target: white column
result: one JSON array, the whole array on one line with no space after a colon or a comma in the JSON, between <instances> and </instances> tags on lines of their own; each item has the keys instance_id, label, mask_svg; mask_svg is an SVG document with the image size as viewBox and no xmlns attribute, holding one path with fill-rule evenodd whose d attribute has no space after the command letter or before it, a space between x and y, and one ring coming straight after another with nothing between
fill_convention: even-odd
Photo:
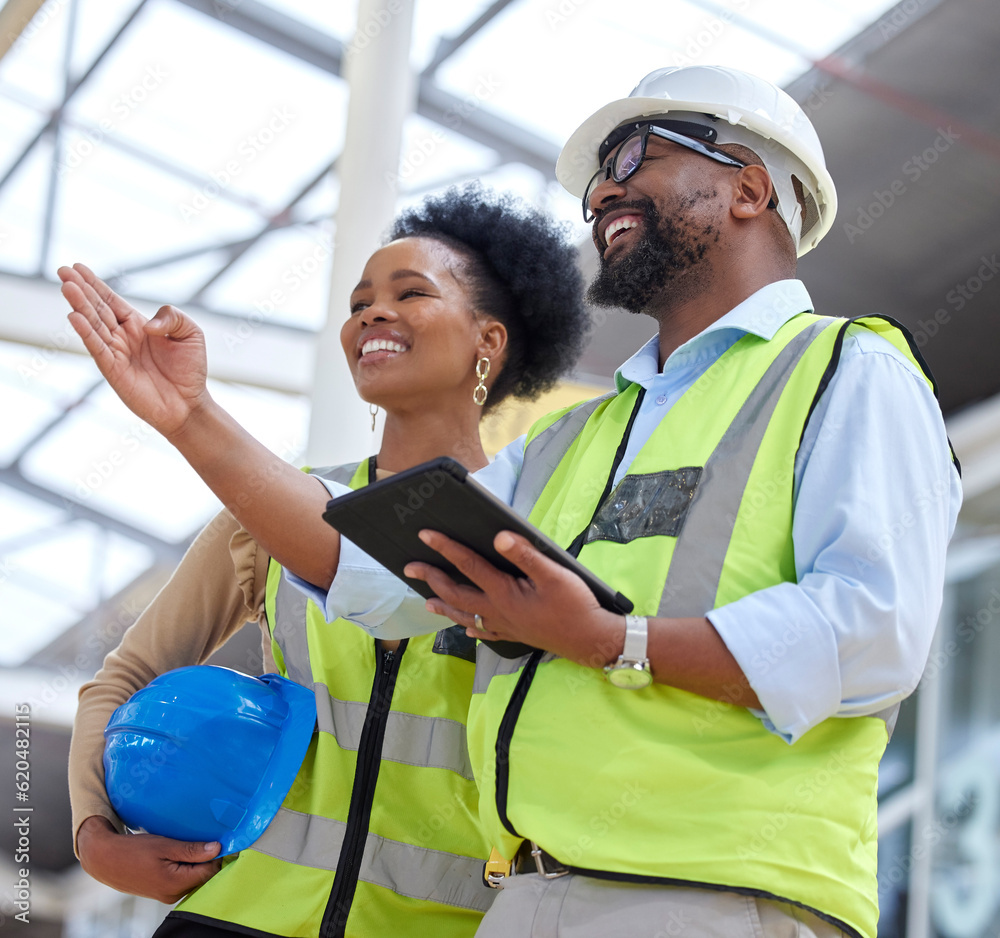
<instances>
[{"instance_id":1,"label":"white column","mask_svg":"<svg viewBox=\"0 0 1000 938\"><path fill-rule=\"evenodd\" d=\"M377 441L372 431L368 406L358 398L340 344L339 331L348 311L349 296L370 254L378 247L380 236L395 215L398 173L404 119L412 112L415 99L415 84L409 61L413 6L413 0L360 0L355 38L345 47L343 74L350 88L345 144L338 164L340 184L328 319L317 340L315 376L312 393L312 408L306 462L314 466L336 464L370 455Z\"/></svg>"}]
</instances>

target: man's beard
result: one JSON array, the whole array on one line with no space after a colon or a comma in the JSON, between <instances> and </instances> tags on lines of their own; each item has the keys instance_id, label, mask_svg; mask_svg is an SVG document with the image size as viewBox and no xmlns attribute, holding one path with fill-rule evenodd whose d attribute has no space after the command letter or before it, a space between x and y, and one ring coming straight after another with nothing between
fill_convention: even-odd
<instances>
[{"instance_id":1,"label":"man's beard","mask_svg":"<svg viewBox=\"0 0 1000 938\"><path fill-rule=\"evenodd\" d=\"M637 241L621 256L606 260L602 254L598 274L587 290L587 300L597 306L621 308L633 313L648 313L651 302L658 296L669 295L672 302L684 298L698 287L694 281L701 279L689 277L682 285L677 282L680 274L689 270L703 260L709 240L718 240L718 233L711 225L699 230L685 219L679 210L673 218L663 218L651 199L645 198L614 206L639 209L645 218ZM711 194L699 192L684 200L677 208L683 210Z\"/></svg>"}]
</instances>

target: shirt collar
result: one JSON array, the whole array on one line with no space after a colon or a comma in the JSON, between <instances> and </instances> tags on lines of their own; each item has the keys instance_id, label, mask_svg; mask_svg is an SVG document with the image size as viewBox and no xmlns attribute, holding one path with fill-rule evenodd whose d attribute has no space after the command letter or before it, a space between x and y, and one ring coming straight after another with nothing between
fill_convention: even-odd
<instances>
[{"instance_id":1,"label":"shirt collar","mask_svg":"<svg viewBox=\"0 0 1000 938\"><path fill-rule=\"evenodd\" d=\"M764 286L673 352L664 368L673 360L690 357L698 347L709 344L712 334L727 330L756 335L768 341L773 338L778 329L795 315L813 310L812 302L803 282L791 279L773 282ZM658 361L659 350L658 335L655 335L620 367L614 375L617 391L622 392L632 383L645 384L659 372Z\"/></svg>"}]
</instances>

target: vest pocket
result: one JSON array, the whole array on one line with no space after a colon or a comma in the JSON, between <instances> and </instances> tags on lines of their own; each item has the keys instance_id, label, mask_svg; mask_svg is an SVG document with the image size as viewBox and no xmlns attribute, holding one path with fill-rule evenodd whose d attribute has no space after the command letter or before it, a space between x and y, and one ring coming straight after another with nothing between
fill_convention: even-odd
<instances>
[{"instance_id":1,"label":"vest pocket","mask_svg":"<svg viewBox=\"0 0 1000 938\"><path fill-rule=\"evenodd\" d=\"M610 494L597 513L587 531L584 544L604 539L622 544L639 538L660 535L675 537L679 535L703 472L703 467L687 467L639 475L626 475Z\"/></svg>"},{"instance_id":2,"label":"vest pocket","mask_svg":"<svg viewBox=\"0 0 1000 938\"><path fill-rule=\"evenodd\" d=\"M449 655L475 664L476 658L476 640L468 636L464 627L456 625L436 632L432 650L436 654Z\"/></svg>"}]
</instances>

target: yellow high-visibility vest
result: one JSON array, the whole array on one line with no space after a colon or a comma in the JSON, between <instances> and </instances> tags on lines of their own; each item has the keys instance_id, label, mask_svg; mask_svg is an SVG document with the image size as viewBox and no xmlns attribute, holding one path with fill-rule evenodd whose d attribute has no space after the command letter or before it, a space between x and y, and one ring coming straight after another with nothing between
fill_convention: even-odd
<instances>
[{"instance_id":1,"label":"yellow high-visibility vest","mask_svg":"<svg viewBox=\"0 0 1000 938\"><path fill-rule=\"evenodd\" d=\"M610 685L599 670L539 652L509 661L481 645L470 722L470 751L481 791L480 810L487 837L509 859L523 837L536 842L559 861L591 875L624 881L699 885L776 898L807 907L854 933L875 938L877 918L876 850L877 776L888 733L884 716L826 719L791 746L769 731L747 709L660 684L633 692ZM847 322L802 313L785 323L770 340L745 334L687 390L661 421L617 487L604 498L640 393L638 385L542 419L529 434L514 507L564 547L582 539L579 560L634 602L637 616L700 616L756 591L796 579L792 540L794 460L808 415L836 364ZM867 318L862 324L882 334L916 363L905 336L884 320Z\"/></svg>"},{"instance_id":2,"label":"yellow high-visibility vest","mask_svg":"<svg viewBox=\"0 0 1000 938\"><path fill-rule=\"evenodd\" d=\"M358 626L344 620L328 623L320 609L283 578L281 566L271 561L265 601L274 657L282 674L314 690L319 723L298 776L276 817L253 845L226 862L219 873L185 899L170 915L210 923L236 923L243 934L373 938L389 935L471 938L495 893L481 879L488 848L477 821L477 795L466 743L466 721L474 674L472 644L458 628L405 640L395 653L382 653ZM368 462L316 473L360 488L369 480Z\"/></svg>"}]
</instances>

